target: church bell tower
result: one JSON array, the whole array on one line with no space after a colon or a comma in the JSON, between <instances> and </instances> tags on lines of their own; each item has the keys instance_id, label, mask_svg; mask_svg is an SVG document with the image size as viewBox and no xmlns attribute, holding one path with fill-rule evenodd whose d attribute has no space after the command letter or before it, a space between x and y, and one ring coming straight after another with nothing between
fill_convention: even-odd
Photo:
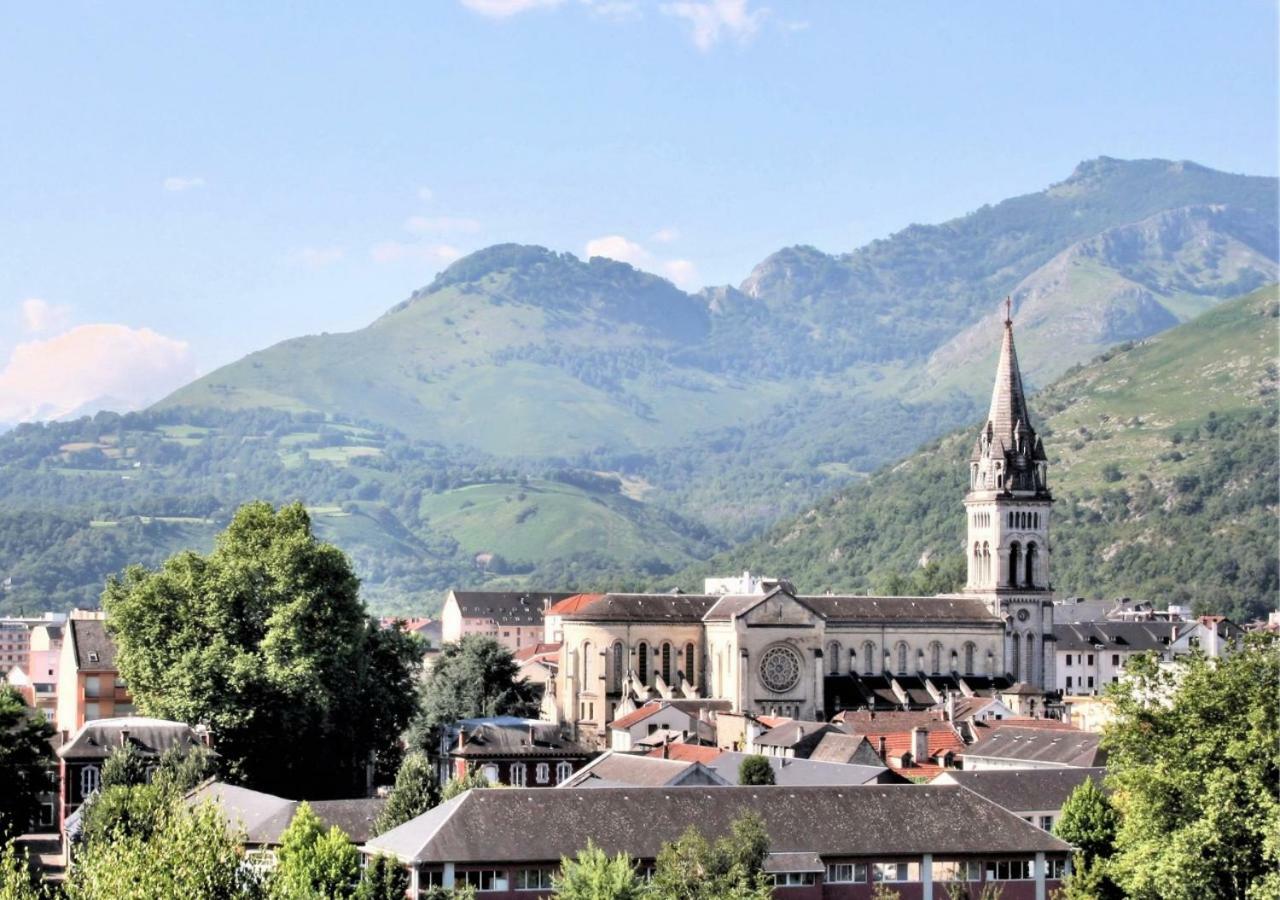
<instances>
[{"instance_id":1,"label":"church bell tower","mask_svg":"<svg viewBox=\"0 0 1280 900\"><path fill-rule=\"evenodd\" d=\"M1026 682L1045 691L1054 689L1053 608L1050 575L1050 514L1053 500L1047 484L1047 456L1030 420L1016 354L1008 300L1004 328L988 416L970 458L969 489L964 502L968 516L966 550L969 568L965 592L982 598L993 613L1005 619L1004 673L1015 682Z\"/></svg>"}]
</instances>

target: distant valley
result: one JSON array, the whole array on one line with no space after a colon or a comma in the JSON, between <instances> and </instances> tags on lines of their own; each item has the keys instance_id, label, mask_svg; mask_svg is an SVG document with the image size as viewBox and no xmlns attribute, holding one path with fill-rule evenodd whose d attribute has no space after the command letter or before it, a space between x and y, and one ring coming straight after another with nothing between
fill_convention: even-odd
<instances>
[{"instance_id":1,"label":"distant valley","mask_svg":"<svg viewBox=\"0 0 1280 900\"><path fill-rule=\"evenodd\" d=\"M518 245L495 246L463 258L363 330L291 339L208 374L142 413L20 427L0 437L0 568L3 610L93 603L105 576L131 560L152 564L180 547L205 547L237 503L254 497L307 502L321 533L351 552L374 606L405 611L429 607L452 584L612 585L672 577L979 415L989 384L1001 297L1011 294L1025 371L1040 386L1121 341L1140 341L1277 279L1276 180L1224 174L1189 163L1101 159L1083 163L1067 180L1038 193L1004 201L938 226L915 226L842 256L796 246L769 256L740 284L690 294L625 264Z\"/></svg>"}]
</instances>

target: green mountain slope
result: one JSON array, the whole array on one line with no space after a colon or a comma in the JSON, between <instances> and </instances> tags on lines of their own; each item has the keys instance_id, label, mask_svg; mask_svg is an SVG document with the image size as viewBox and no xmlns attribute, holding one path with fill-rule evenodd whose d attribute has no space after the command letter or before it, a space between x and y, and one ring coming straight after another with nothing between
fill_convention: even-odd
<instances>
[{"instance_id":1,"label":"green mountain slope","mask_svg":"<svg viewBox=\"0 0 1280 900\"><path fill-rule=\"evenodd\" d=\"M1250 619L1273 605L1280 585L1276 561L1278 496L1276 347L1280 344L1280 301L1274 286L1217 307L1188 323L1140 344L1126 344L1073 371L1030 401L1051 460L1050 477L1058 502L1055 509L1053 579L1059 595L1134 596L1161 604L1180 603ZM792 577L804 590L949 590L963 580L963 494L975 425L942 438L895 465L770 530L766 535L684 573L683 586L695 588L703 575L747 569Z\"/></svg>"}]
</instances>

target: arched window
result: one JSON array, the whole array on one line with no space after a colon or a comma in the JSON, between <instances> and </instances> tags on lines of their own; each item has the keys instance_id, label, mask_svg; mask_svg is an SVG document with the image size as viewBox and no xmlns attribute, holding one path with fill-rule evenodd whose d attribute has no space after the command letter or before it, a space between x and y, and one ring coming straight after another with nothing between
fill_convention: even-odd
<instances>
[{"instance_id":1,"label":"arched window","mask_svg":"<svg viewBox=\"0 0 1280 900\"><path fill-rule=\"evenodd\" d=\"M1027 544L1025 562L1025 583L1029 588L1035 585L1035 571L1037 550L1036 543L1032 542Z\"/></svg>"},{"instance_id":2,"label":"arched window","mask_svg":"<svg viewBox=\"0 0 1280 900\"><path fill-rule=\"evenodd\" d=\"M958 675L960 671L959 666L959 657L957 651L953 648L950 653L949 668L950 673L954 675Z\"/></svg>"},{"instance_id":3,"label":"arched window","mask_svg":"<svg viewBox=\"0 0 1280 900\"><path fill-rule=\"evenodd\" d=\"M646 642L640 642L638 646L637 655L637 673L640 683L646 685L650 684L649 648Z\"/></svg>"},{"instance_id":4,"label":"arched window","mask_svg":"<svg viewBox=\"0 0 1280 900\"><path fill-rule=\"evenodd\" d=\"M612 662L613 668L611 682L611 689L616 692L621 690L624 673L624 649L622 643L619 641L613 644L612 651Z\"/></svg>"},{"instance_id":5,"label":"arched window","mask_svg":"<svg viewBox=\"0 0 1280 900\"><path fill-rule=\"evenodd\" d=\"M1013 542L1010 547L1009 558L1008 586L1017 586L1017 579L1020 560L1020 546L1018 542Z\"/></svg>"},{"instance_id":6,"label":"arched window","mask_svg":"<svg viewBox=\"0 0 1280 900\"><path fill-rule=\"evenodd\" d=\"M830 675L836 675L841 674L839 670L841 658L841 647L839 643L834 641L829 643L827 647L828 671Z\"/></svg>"},{"instance_id":7,"label":"arched window","mask_svg":"<svg viewBox=\"0 0 1280 900\"><path fill-rule=\"evenodd\" d=\"M974 675L974 661L975 645L971 642L966 642L964 646L964 674L969 675Z\"/></svg>"},{"instance_id":8,"label":"arched window","mask_svg":"<svg viewBox=\"0 0 1280 900\"><path fill-rule=\"evenodd\" d=\"M1035 636L1028 632L1025 637L1026 647L1025 658L1023 663L1025 671L1021 680L1028 682L1033 682L1035 678L1034 668L1035 650Z\"/></svg>"},{"instance_id":9,"label":"arched window","mask_svg":"<svg viewBox=\"0 0 1280 900\"><path fill-rule=\"evenodd\" d=\"M897 675L904 676L908 674L908 645L904 642L900 642L897 646Z\"/></svg>"},{"instance_id":10,"label":"arched window","mask_svg":"<svg viewBox=\"0 0 1280 900\"><path fill-rule=\"evenodd\" d=\"M581 676L580 689L585 690L592 690L591 677L591 667L593 651L592 643L586 640L581 647L581 657L580 666Z\"/></svg>"},{"instance_id":11,"label":"arched window","mask_svg":"<svg viewBox=\"0 0 1280 900\"><path fill-rule=\"evenodd\" d=\"M661 647L661 674L663 679L668 685L672 685L672 648L670 643L664 642Z\"/></svg>"},{"instance_id":12,"label":"arched window","mask_svg":"<svg viewBox=\"0 0 1280 900\"><path fill-rule=\"evenodd\" d=\"M848 668L847 670L850 675L856 674L857 670L857 661L855 649L851 645L849 652Z\"/></svg>"},{"instance_id":13,"label":"arched window","mask_svg":"<svg viewBox=\"0 0 1280 900\"><path fill-rule=\"evenodd\" d=\"M973 546L973 551L970 563L970 582L980 582L982 577L981 568L981 546L979 542L975 542Z\"/></svg>"},{"instance_id":14,"label":"arched window","mask_svg":"<svg viewBox=\"0 0 1280 900\"><path fill-rule=\"evenodd\" d=\"M930 674L937 675L941 675L941 659L942 647L940 643L935 641L930 644L929 653Z\"/></svg>"},{"instance_id":15,"label":"arched window","mask_svg":"<svg viewBox=\"0 0 1280 900\"><path fill-rule=\"evenodd\" d=\"M573 774L572 764L566 761L560 761L556 767L556 782L557 784L568 779Z\"/></svg>"},{"instance_id":16,"label":"arched window","mask_svg":"<svg viewBox=\"0 0 1280 900\"><path fill-rule=\"evenodd\" d=\"M983 542L982 549L982 579L984 583L989 583L991 579L990 558L989 542Z\"/></svg>"},{"instance_id":17,"label":"arched window","mask_svg":"<svg viewBox=\"0 0 1280 900\"><path fill-rule=\"evenodd\" d=\"M865 675L870 676L877 674L875 670L876 660L876 647L874 643L870 641L866 641L863 645L863 671Z\"/></svg>"},{"instance_id":18,"label":"arched window","mask_svg":"<svg viewBox=\"0 0 1280 900\"><path fill-rule=\"evenodd\" d=\"M81 798L87 798L99 789L100 782L100 771L98 767L93 765L87 765L81 771L80 776Z\"/></svg>"},{"instance_id":19,"label":"arched window","mask_svg":"<svg viewBox=\"0 0 1280 900\"><path fill-rule=\"evenodd\" d=\"M695 675L695 645L691 642L686 644L684 654L684 671L685 677L690 684L696 684Z\"/></svg>"}]
</instances>

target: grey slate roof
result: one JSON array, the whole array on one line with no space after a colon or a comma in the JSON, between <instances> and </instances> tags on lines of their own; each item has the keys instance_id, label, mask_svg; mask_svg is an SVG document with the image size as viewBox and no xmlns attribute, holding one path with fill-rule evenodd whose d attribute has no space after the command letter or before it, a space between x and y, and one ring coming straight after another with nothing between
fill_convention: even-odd
<instances>
[{"instance_id":1,"label":"grey slate roof","mask_svg":"<svg viewBox=\"0 0 1280 900\"><path fill-rule=\"evenodd\" d=\"M99 672L116 671L116 646L106 631L104 621L99 619L70 619L67 624L74 648L77 669L87 672Z\"/></svg>"},{"instance_id":2,"label":"grey slate roof","mask_svg":"<svg viewBox=\"0 0 1280 900\"><path fill-rule=\"evenodd\" d=\"M1091 622L1075 624L1055 624L1056 650L1060 652L1144 652L1148 651L1167 652L1172 631L1176 626L1169 623L1153 622Z\"/></svg>"},{"instance_id":3,"label":"grey slate roof","mask_svg":"<svg viewBox=\"0 0 1280 900\"><path fill-rule=\"evenodd\" d=\"M1086 768L1018 769L998 769L973 771L951 770L939 776L968 789L1006 809L1019 814L1029 812L1060 809L1074 790L1087 779L1101 783L1107 769L1100 767Z\"/></svg>"},{"instance_id":4,"label":"grey slate roof","mask_svg":"<svg viewBox=\"0 0 1280 900\"><path fill-rule=\"evenodd\" d=\"M130 743L146 756L158 756L175 745L186 748L201 746L203 742L190 726L184 723L152 718L132 716L92 720L83 725L70 740L58 749L58 755L65 759L105 759L112 751L121 746L126 732Z\"/></svg>"},{"instance_id":5,"label":"grey slate roof","mask_svg":"<svg viewBox=\"0 0 1280 900\"><path fill-rule=\"evenodd\" d=\"M712 595L670 594L637 594L609 593L575 612L564 615L565 620L586 621L639 621L693 623L701 622L704 615L720 598Z\"/></svg>"},{"instance_id":6,"label":"grey slate roof","mask_svg":"<svg viewBox=\"0 0 1280 900\"><path fill-rule=\"evenodd\" d=\"M284 831L293 819L300 802L217 781L208 781L186 795L187 804L193 807L210 800L220 806L230 825L244 830L246 843L253 845L278 845ZM329 827L337 825L354 843L363 843L373 835L373 823L386 801L380 798L358 798L339 800L308 801L313 811Z\"/></svg>"},{"instance_id":7,"label":"grey slate roof","mask_svg":"<svg viewBox=\"0 0 1280 900\"><path fill-rule=\"evenodd\" d=\"M516 625L536 625L542 623L545 600L553 603L574 596L574 592L551 592L545 591L529 592L463 591L450 591L464 618L491 619L499 624Z\"/></svg>"},{"instance_id":8,"label":"grey slate roof","mask_svg":"<svg viewBox=\"0 0 1280 900\"><path fill-rule=\"evenodd\" d=\"M875 750L864 735L829 732L824 735L808 757L809 762L838 764L845 765L857 763L872 765L880 762Z\"/></svg>"},{"instance_id":9,"label":"grey slate roof","mask_svg":"<svg viewBox=\"0 0 1280 900\"><path fill-rule=\"evenodd\" d=\"M556 788L561 789L580 787L662 787L676 783L701 764L694 762L611 752L606 753L581 769Z\"/></svg>"},{"instance_id":10,"label":"grey slate roof","mask_svg":"<svg viewBox=\"0 0 1280 900\"><path fill-rule=\"evenodd\" d=\"M326 825L339 827L353 843L362 843L374 836L374 822L386 804L386 798L374 798L333 799L307 801L315 813Z\"/></svg>"},{"instance_id":11,"label":"grey slate roof","mask_svg":"<svg viewBox=\"0 0 1280 900\"><path fill-rule=\"evenodd\" d=\"M469 758L550 757L589 757L594 753L590 748L564 737L557 725L548 722L509 716L499 716L482 719L464 720L445 726L445 736L450 755ZM466 731L466 740L462 747L458 746L459 731Z\"/></svg>"},{"instance_id":12,"label":"grey slate roof","mask_svg":"<svg viewBox=\"0 0 1280 900\"><path fill-rule=\"evenodd\" d=\"M387 853L409 863L514 863L526 861L555 861L574 854L590 840L610 855L623 851L638 859L655 859L665 842L675 841L689 825L696 825L709 840L728 833L732 821L747 809L762 816L774 853L805 852L829 856L872 857L888 855L1069 853L1069 845L961 787L934 785L869 785L848 787L715 787L471 790L364 844L365 853ZM548 827L529 827L532 822L547 823Z\"/></svg>"},{"instance_id":13,"label":"grey slate roof","mask_svg":"<svg viewBox=\"0 0 1280 900\"><path fill-rule=\"evenodd\" d=\"M790 758L764 757L769 763L774 772L775 784L783 786L848 786L875 783L891 770L882 765L849 764ZM751 755L735 751L726 751L706 765L731 784L739 785L739 768L743 760Z\"/></svg>"},{"instance_id":14,"label":"grey slate roof","mask_svg":"<svg viewBox=\"0 0 1280 900\"><path fill-rule=\"evenodd\" d=\"M772 852L767 855L762 870L768 873L805 872L825 872L825 865L817 854L809 852Z\"/></svg>"},{"instance_id":15,"label":"grey slate roof","mask_svg":"<svg viewBox=\"0 0 1280 900\"><path fill-rule=\"evenodd\" d=\"M981 600L959 597L886 597L806 595L798 598L825 617L830 622L847 622L889 620L899 622L977 622L987 624L998 620Z\"/></svg>"},{"instance_id":16,"label":"grey slate roof","mask_svg":"<svg viewBox=\"0 0 1280 900\"><path fill-rule=\"evenodd\" d=\"M1093 767L1105 764L1106 753L1099 748L1100 735L1088 732L1062 729L1041 729L1006 725L995 729L992 734L963 752L964 759L979 757L1021 761L1031 765L1037 764L1055 766Z\"/></svg>"}]
</instances>

